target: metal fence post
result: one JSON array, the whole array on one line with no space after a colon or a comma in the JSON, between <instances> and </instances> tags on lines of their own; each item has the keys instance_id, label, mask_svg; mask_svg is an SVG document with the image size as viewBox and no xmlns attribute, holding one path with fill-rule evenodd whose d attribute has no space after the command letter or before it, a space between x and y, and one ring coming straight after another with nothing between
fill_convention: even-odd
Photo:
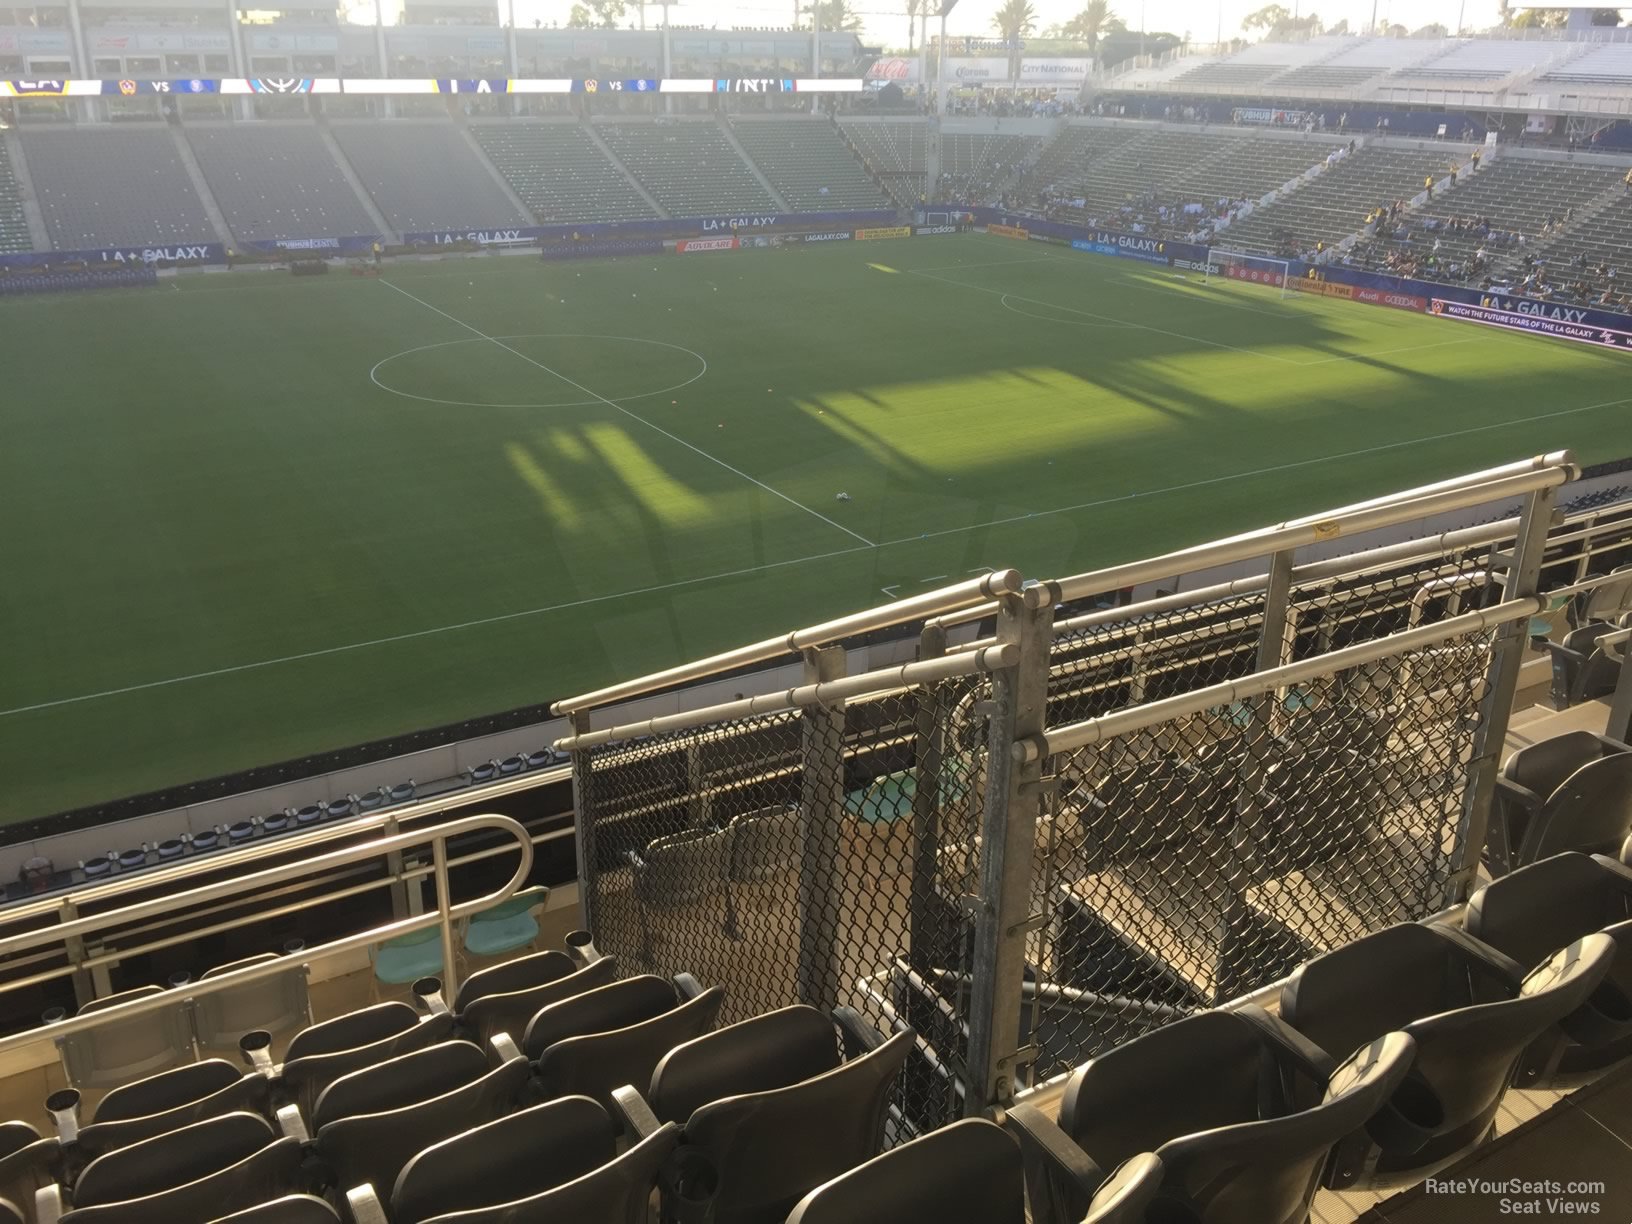
<instances>
[{"instance_id":1,"label":"metal fence post","mask_svg":"<svg viewBox=\"0 0 1632 1224\"><path fill-rule=\"evenodd\" d=\"M1292 577L1295 560L1295 550L1283 549L1271 557L1267 583L1263 597L1263 616L1256 660L1256 671L1266 671L1291 662L1293 626L1290 620ZM1283 689L1262 698L1268 715L1263 721L1264 730L1272 734L1277 733L1284 716Z\"/></svg>"},{"instance_id":2,"label":"metal fence post","mask_svg":"<svg viewBox=\"0 0 1632 1224\"><path fill-rule=\"evenodd\" d=\"M579 928L597 936L601 935L594 926L594 901L590 867L595 863L593 810L591 789L592 751L574 751L572 755L572 776L575 832L575 853L578 890ZM574 711L570 717L575 736L590 731L590 714L586 711Z\"/></svg>"},{"instance_id":3,"label":"metal fence post","mask_svg":"<svg viewBox=\"0 0 1632 1224\"><path fill-rule=\"evenodd\" d=\"M1039 740L1045 726L1055 586L1047 584L1001 598L997 619L997 642L1017 645L1022 653L1017 667L993 673L978 896L964 899L976 916L970 1012L968 1078L964 1110L973 1117L1001 1107L1014 1096L1018 1067L1031 1060L1035 1051L1018 1048L1027 938L1047 917L1032 914L1032 878L1042 783L1042 762L1018 751L1019 740Z\"/></svg>"},{"instance_id":4,"label":"metal fence post","mask_svg":"<svg viewBox=\"0 0 1632 1224\"><path fill-rule=\"evenodd\" d=\"M909 908L909 964L927 978L944 952L947 934L940 920L943 910L936 892L941 840L940 805L948 712L941 685L924 685L917 694L914 742L916 782L912 799L914 857ZM919 660L938 658L945 654L946 632L941 626L925 626L920 635Z\"/></svg>"},{"instance_id":5,"label":"metal fence post","mask_svg":"<svg viewBox=\"0 0 1632 1224\"><path fill-rule=\"evenodd\" d=\"M1621 663L1617 684L1612 697L1605 733L1607 737L1625 743L1632 732L1632 641L1621 640L1617 648L1620 653Z\"/></svg>"},{"instance_id":6,"label":"metal fence post","mask_svg":"<svg viewBox=\"0 0 1632 1224\"><path fill-rule=\"evenodd\" d=\"M1444 904L1465 900L1475 878L1487 835L1495 785L1528 638L1528 622L1519 620L1499 626L1494 633L1479 726L1475 731L1456 843ZM1491 569L1506 564L1501 588L1504 601L1536 595L1557 499L1557 488L1543 488L1528 494L1511 555L1504 557L1492 549Z\"/></svg>"},{"instance_id":7,"label":"metal fence post","mask_svg":"<svg viewBox=\"0 0 1632 1224\"><path fill-rule=\"evenodd\" d=\"M840 899L833 894L843 845L844 795L843 752L844 709L818 705L805 709L801 717L801 797L804 837L799 874L797 996L800 1001L826 1010L839 1003L840 979L836 956ZM846 653L841 646L808 649L804 653L804 683L821 683L841 678L846 672Z\"/></svg>"}]
</instances>

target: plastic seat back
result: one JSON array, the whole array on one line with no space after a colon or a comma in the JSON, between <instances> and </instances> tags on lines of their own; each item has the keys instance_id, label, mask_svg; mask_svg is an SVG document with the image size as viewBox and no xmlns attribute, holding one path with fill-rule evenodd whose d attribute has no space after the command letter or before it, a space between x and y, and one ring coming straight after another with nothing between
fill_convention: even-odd
<instances>
[{"instance_id":1,"label":"plastic seat back","mask_svg":"<svg viewBox=\"0 0 1632 1224\"><path fill-rule=\"evenodd\" d=\"M212 1174L148 1196L80 1208L62 1215L61 1224L178 1224L182 1221L215 1220L223 1214L241 1210L304 1189L301 1144L291 1137L275 1140L239 1161Z\"/></svg>"},{"instance_id":2,"label":"plastic seat back","mask_svg":"<svg viewBox=\"0 0 1632 1224\"><path fill-rule=\"evenodd\" d=\"M653 840L638 857L634 872L634 892L643 910L666 911L692 907L724 890L730 855L730 833L725 830L689 830Z\"/></svg>"},{"instance_id":3,"label":"plastic seat back","mask_svg":"<svg viewBox=\"0 0 1632 1224\"><path fill-rule=\"evenodd\" d=\"M1568 777L1583 765L1602 756L1602 744L1596 736L1587 731L1572 731L1527 745L1510 754L1501 769L1502 776L1533 792L1545 801Z\"/></svg>"},{"instance_id":4,"label":"plastic seat back","mask_svg":"<svg viewBox=\"0 0 1632 1224\"><path fill-rule=\"evenodd\" d=\"M787 1224L890 1224L918 1220L977 1220L984 1224L1025 1224L1023 1169L1019 1145L998 1126L985 1120L966 1119L879 1155L807 1194L788 1217Z\"/></svg>"},{"instance_id":5,"label":"plastic seat back","mask_svg":"<svg viewBox=\"0 0 1632 1224\"><path fill-rule=\"evenodd\" d=\"M480 1047L466 1041L449 1041L370 1065L337 1078L320 1093L310 1119L314 1131L342 1118L391 1110L435 1097L480 1078L490 1067L486 1056Z\"/></svg>"},{"instance_id":6,"label":"plastic seat back","mask_svg":"<svg viewBox=\"0 0 1632 1224\"><path fill-rule=\"evenodd\" d=\"M1588 762L1572 773L1558 789L1548 796L1541 811L1530 821L1518 846L1517 865L1524 865L1570 850L1592 853L1613 853L1632 830L1632 753L1615 753Z\"/></svg>"},{"instance_id":7,"label":"plastic seat back","mask_svg":"<svg viewBox=\"0 0 1632 1224\"><path fill-rule=\"evenodd\" d=\"M729 877L731 881L747 883L770 880L795 867L802 860L805 847L805 825L801 811L795 807L772 807L734 817L728 827L731 836Z\"/></svg>"},{"instance_id":8,"label":"plastic seat back","mask_svg":"<svg viewBox=\"0 0 1632 1224\"><path fill-rule=\"evenodd\" d=\"M441 1095L382 1112L346 1116L323 1126L316 1134L315 1148L319 1156L334 1170L339 1186L350 1187L368 1183L378 1188L393 1187L403 1168L420 1150L470 1126L489 1122L507 1112L514 1104L529 1074L528 1062L518 1057L475 1079Z\"/></svg>"},{"instance_id":9,"label":"plastic seat back","mask_svg":"<svg viewBox=\"0 0 1632 1224\"><path fill-rule=\"evenodd\" d=\"M0 1123L0 1159L11 1156L41 1139L40 1132L31 1125L25 1122L14 1120Z\"/></svg>"},{"instance_id":10,"label":"plastic seat back","mask_svg":"<svg viewBox=\"0 0 1632 1224\"><path fill-rule=\"evenodd\" d=\"M231 1075L230 1080L213 1092L146 1115L103 1120L106 1105L113 1093L96 1110L96 1121L80 1130L75 1144L82 1156L90 1158L193 1123L235 1112L246 1112L270 1117L270 1083L258 1073L241 1074L221 1060L210 1060ZM208 1076L189 1077L197 1088L223 1078L219 1071ZM134 1098L125 1098L117 1103L119 1114L138 1100ZM182 1068L153 1079L189 1072L196 1068ZM152 1097L155 1103L170 1093L153 1092ZM143 1081L130 1088L139 1088L151 1081Z\"/></svg>"},{"instance_id":11,"label":"plastic seat back","mask_svg":"<svg viewBox=\"0 0 1632 1224\"><path fill-rule=\"evenodd\" d=\"M807 1005L794 1005L740 1022L674 1047L662 1058L650 1079L651 1089L647 1099L659 1120L684 1123L696 1110L714 1100L786 1087L832 1070L840 1064L834 1025L821 1011Z\"/></svg>"},{"instance_id":12,"label":"plastic seat back","mask_svg":"<svg viewBox=\"0 0 1632 1224\"><path fill-rule=\"evenodd\" d=\"M1172 1194L1210 1224L1300 1224L1307 1219L1329 1155L1340 1140L1367 1124L1410 1071L1416 1043L1403 1033L1392 1033L1360 1049L1332 1074L1323 1099L1311 1108L1176 1138L1160 1146L1156 1153L1162 1162L1164 1195Z\"/></svg>"},{"instance_id":13,"label":"plastic seat back","mask_svg":"<svg viewBox=\"0 0 1632 1224\"><path fill-rule=\"evenodd\" d=\"M113 1024L76 1033L58 1039L57 1044L70 1085L77 1088L107 1088L193 1060L193 1042L185 997L176 992L169 1006ZM104 998L85 1005L78 1014L85 1015L139 999L171 994L159 986L148 986Z\"/></svg>"},{"instance_id":14,"label":"plastic seat back","mask_svg":"<svg viewBox=\"0 0 1632 1224\"><path fill-rule=\"evenodd\" d=\"M63 1150L57 1138L38 1138L37 1133L34 1139L14 1148L0 1159L0 1196L16 1204L28 1214L27 1218L32 1220L35 1193L52 1182L63 1155ZM14 1144L23 1137L23 1129L34 1131L25 1122L6 1123L8 1140Z\"/></svg>"},{"instance_id":15,"label":"plastic seat back","mask_svg":"<svg viewBox=\"0 0 1632 1224\"><path fill-rule=\"evenodd\" d=\"M1146 1224L1147 1211L1156 1198L1162 1186L1163 1168L1160 1158L1152 1153L1144 1153L1125 1162L1097 1189L1081 1224ZM1186 1214L1174 1209L1165 1218L1169 1224L1179 1224L1186 1219Z\"/></svg>"},{"instance_id":16,"label":"plastic seat back","mask_svg":"<svg viewBox=\"0 0 1632 1224\"><path fill-rule=\"evenodd\" d=\"M286 1061L293 1061L312 1056L335 1053L371 1045L415 1027L419 1022L420 1016L411 1005L399 1001L392 1001L364 1008L305 1028L292 1039L285 1054Z\"/></svg>"},{"instance_id":17,"label":"plastic seat back","mask_svg":"<svg viewBox=\"0 0 1632 1224\"><path fill-rule=\"evenodd\" d=\"M211 1059L157 1074L111 1090L98 1103L93 1116L94 1123L126 1121L163 1113L212 1096L223 1089L236 1085L243 1077L241 1069L222 1059Z\"/></svg>"},{"instance_id":18,"label":"plastic seat back","mask_svg":"<svg viewBox=\"0 0 1632 1224\"><path fill-rule=\"evenodd\" d=\"M477 1000L486 996L519 992L546 985L571 975L576 969L575 962L564 952L554 949L512 959L472 973L461 986L455 998L454 1010L462 1014Z\"/></svg>"},{"instance_id":19,"label":"plastic seat back","mask_svg":"<svg viewBox=\"0 0 1632 1224\"><path fill-rule=\"evenodd\" d=\"M680 1143L680 1130L669 1123L619 1157L563 1185L522 1200L441 1215L427 1220L424 1224L562 1224L646 1224L649 1217L649 1200L660 1169Z\"/></svg>"},{"instance_id":20,"label":"plastic seat back","mask_svg":"<svg viewBox=\"0 0 1632 1224\"><path fill-rule=\"evenodd\" d=\"M309 1194L290 1194L217 1219L213 1224L340 1224L340 1217L324 1199Z\"/></svg>"},{"instance_id":21,"label":"plastic seat back","mask_svg":"<svg viewBox=\"0 0 1632 1224\"><path fill-rule=\"evenodd\" d=\"M780 1218L813 1189L876 1155L881 1144L890 1091L917 1037L910 1028L895 1035L870 1052L812 1079L774 1090L716 1100L693 1112L685 1127L686 1141L714 1161L719 1179L714 1218L720 1224Z\"/></svg>"},{"instance_id":22,"label":"plastic seat back","mask_svg":"<svg viewBox=\"0 0 1632 1224\"><path fill-rule=\"evenodd\" d=\"M288 965L283 972L220 992L200 995L193 1000L193 1024L201 1052L235 1052L242 1035L261 1029L274 1034L292 1031L310 1023L310 1012L306 966L297 959L268 953L214 968L203 975L203 981L256 965L284 962Z\"/></svg>"},{"instance_id":23,"label":"plastic seat back","mask_svg":"<svg viewBox=\"0 0 1632 1224\"><path fill-rule=\"evenodd\" d=\"M78 1207L93 1206L149 1196L215 1174L274 1142L274 1134L269 1122L257 1115L239 1112L198 1122L115 1150L92 1160L80 1174L73 1188L73 1201Z\"/></svg>"},{"instance_id":24,"label":"plastic seat back","mask_svg":"<svg viewBox=\"0 0 1632 1224\"><path fill-rule=\"evenodd\" d=\"M285 1089L296 1101L304 1117L311 1119L318 1098L331 1083L354 1070L369 1067L400 1055L432 1046L446 1039L452 1031L453 1017L445 1013L432 1016L390 1036L367 1045L288 1060L283 1065L282 1078Z\"/></svg>"},{"instance_id":25,"label":"plastic seat back","mask_svg":"<svg viewBox=\"0 0 1632 1224\"><path fill-rule=\"evenodd\" d=\"M610 1108L612 1091L625 1085L649 1084L657 1065L670 1050L712 1029L724 1000L724 989L714 986L694 998L663 1013L622 1028L590 1033L556 1042L544 1050L537 1063L538 1089L547 1097L584 1094Z\"/></svg>"},{"instance_id":26,"label":"plastic seat back","mask_svg":"<svg viewBox=\"0 0 1632 1224\"><path fill-rule=\"evenodd\" d=\"M404 1167L391 1194L391 1217L395 1224L419 1224L432 1217L484 1205L531 1198L594 1171L617 1156L615 1128L605 1109L587 1097L571 1096L515 1113L433 1144L420 1151Z\"/></svg>"},{"instance_id":27,"label":"plastic seat back","mask_svg":"<svg viewBox=\"0 0 1632 1224\"><path fill-rule=\"evenodd\" d=\"M611 983L617 980L617 961L615 957L604 957L583 968L543 983L510 991L483 994L464 1007L460 1013L462 1019L484 1045L494 1034L504 1032L521 1045L531 1018L553 1004Z\"/></svg>"},{"instance_id":28,"label":"plastic seat back","mask_svg":"<svg viewBox=\"0 0 1632 1224\"><path fill-rule=\"evenodd\" d=\"M616 982L559 1000L543 1008L532 1017L524 1034L523 1049L529 1058L536 1060L552 1045L567 1038L624 1027L663 1013L676 1005L678 997L673 984L665 979L651 975L641 975Z\"/></svg>"}]
</instances>

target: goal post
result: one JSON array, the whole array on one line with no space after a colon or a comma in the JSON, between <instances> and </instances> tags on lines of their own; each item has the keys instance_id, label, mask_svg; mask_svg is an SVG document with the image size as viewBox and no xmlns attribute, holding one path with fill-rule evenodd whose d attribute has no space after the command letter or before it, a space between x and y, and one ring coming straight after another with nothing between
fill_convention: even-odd
<instances>
[{"instance_id":1,"label":"goal post","mask_svg":"<svg viewBox=\"0 0 1632 1224\"><path fill-rule=\"evenodd\" d=\"M1205 276L1208 283L1218 280L1238 281L1278 288L1281 297L1286 297L1293 290L1291 265L1289 261L1231 251L1209 249Z\"/></svg>"}]
</instances>

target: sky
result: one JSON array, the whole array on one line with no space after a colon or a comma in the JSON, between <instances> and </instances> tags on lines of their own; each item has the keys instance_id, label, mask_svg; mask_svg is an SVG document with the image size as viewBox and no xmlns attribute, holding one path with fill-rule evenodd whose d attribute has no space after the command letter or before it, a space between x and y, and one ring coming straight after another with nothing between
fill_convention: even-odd
<instances>
[{"instance_id":1,"label":"sky","mask_svg":"<svg viewBox=\"0 0 1632 1224\"><path fill-rule=\"evenodd\" d=\"M1213 43L1221 27L1224 40L1241 37L1241 18L1261 7L1265 0L1111 0L1113 12L1137 31L1142 10L1146 29L1190 36L1193 42ZM1469 30L1495 26L1498 13L1497 0L1375 0L1377 19L1397 22L1413 30L1435 22L1455 30L1459 17ZM792 19L793 1L745 0L741 3L698 0L673 6L671 19L678 25L787 27ZM905 45L907 26L904 4L885 0L852 0L852 7L863 15L865 41L895 48ZM1352 28L1363 28L1371 21L1373 0L1283 0L1287 7L1317 12L1328 27L1346 18ZM961 0L948 20L948 34L993 37L992 18L1002 0ZM547 25L564 22L571 0L515 0L518 25L529 25L535 17ZM1031 0L1038 13L1038 30L1069 20L1081 7L1081 0ZM648 24L656 24L658 10L654 3L648 10Z\"/></svg>"}]
</instances>

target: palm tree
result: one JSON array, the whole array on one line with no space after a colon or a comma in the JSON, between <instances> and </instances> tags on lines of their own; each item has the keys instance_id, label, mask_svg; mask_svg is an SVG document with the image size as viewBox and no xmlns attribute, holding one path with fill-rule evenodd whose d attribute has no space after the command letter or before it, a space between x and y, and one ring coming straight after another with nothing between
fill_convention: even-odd
<instances>
[{"instance_id":1,"label":"palm tree","mask_svg":"<svg viewBox=\"0 0 1632 1224\"><path fill-rule=\"evenodd\" d=\"M820 27L823 32L859 32L862 27L862 19L859 13L849 8L845 0L817 0L806 7L804 11L820 18ZM810 25L804 25L803 29L810 29Z\"/></svg>"},{"instance_id":2,"label":"palm tree","mask_svg":"<svg viewBox=\"0 0 1632 1224\"><path fill-rule=\"evenodd\" d=\"M994 16L993 24L1004 40L1010 43L1009 62L1010 80L1018 84L1021 53L1018 42L1035 29L1036 11L1028 0L1005 0Z\"/></svg>"},{"instance_id":3,"label":"palm tree","mask_svg":"<svg viewBox=\"0 0 1632 1224\"><path fill-rule=\"evenodd\" d=\"M1065 37L1086 43L1092 56L1097 60L1099 42L1102 34L1108 32L1111 24L1117 20L1107 0L1088 0L1083 9L1063 27L1062 32Z\"/></svg>"}]
</instances>

